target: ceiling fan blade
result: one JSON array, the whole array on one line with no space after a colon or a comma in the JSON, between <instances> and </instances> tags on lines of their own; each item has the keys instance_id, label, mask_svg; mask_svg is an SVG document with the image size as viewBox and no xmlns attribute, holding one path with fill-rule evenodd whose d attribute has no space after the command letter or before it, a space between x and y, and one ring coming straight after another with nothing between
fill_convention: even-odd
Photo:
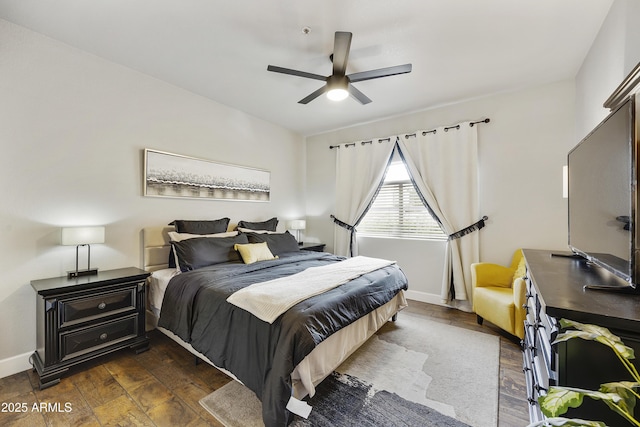
<instances>
[{"instance_id":1,"label":"ceiling fan blade","mask_svg":"<svg viewBox=\"0 0 640 427\"><path fill-rule=\"evenodd\" d=\"M356 73L347 76L351 82L356 82L375 79L390 76L401 74L410 73L412 69L412 64L403 64L405 65L400 65L373 70Z\"/></svg>"},{"instance_id":2,"label":"ceiling fan blade","mask_svg":"<svg viewBox=\"0 0 640 427\"><path fill-rule=\"evenodd\" d=\"M328 88L325 84L324 86L317 90L312 93L298 102L298 103L303 104L307 104L311 101L315 99L324 93L328 90Z\"/></svg>"},{"instance_id":3,"label":"ceiling fan blade","mask_svg":"<svg viewBox=\"0 0 640 427\"><path fill-rule=\"evenodd\" d=\"M345 75L346 71L352 37L352 33L348 32L336 32L335 35L333 57L333 75Z\"/></svg>"},{"instance_id":4,"label":"ceiling fan blade","mask_svg":"<svg viewBox=\"0 0 640 427\"><path fill-rule=\"evenodd\" d=\"M348 89L349 93L355 98L362 104L364 105L369 103L373 101L365 95L360 91L353 86L353 85L349 84Z\"/></svg>"},{"instance_id":5,"label":"ceiling fan blade","mask_svg":"<svg viewBox=\"0 0 640 427\"><path fill-rule=\"evenodd\" d=\"M268 65L267 70L270 71L285 74L292 75L300 77L312 79L326 81L327 77L311 73L286 68L270 65Z\"/></svg>"}]
</instances>

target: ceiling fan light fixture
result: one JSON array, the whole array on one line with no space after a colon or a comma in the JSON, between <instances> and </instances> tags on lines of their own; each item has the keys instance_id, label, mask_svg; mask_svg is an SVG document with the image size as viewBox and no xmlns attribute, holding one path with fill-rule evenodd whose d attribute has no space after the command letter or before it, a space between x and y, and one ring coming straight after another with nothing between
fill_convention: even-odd
<instances>
[{"instance_id":1,"label":"ceiling fan light fixture","mask_svg":"<svg viewBox=\"0 0 640 427\"><path fill-rule=\"evenodd\" d=\"M342 88L334 88L327 91L327 98L333 101L341 101L345 99L349 96L349 92L346 89Z\"/></svg>"},{"instance_id":2,"label":"ceiling fan light fixture","mask_svg":"<svg viewBox=\"0 0 640 427\"><path fill-rule=\"evenodd\" d=\"M400 74L410 73L412 69L411 64L388 67L346 75L347 64L350 51L352 36L351 32L337 31L334 37L334 51L330 57L333 67L332 74L327 76L271 65L266 66L268 71L291 75L310 79L324 81L325 85L298 101L299 104L307 104L325 93L330 100L341 101L351 96L363 106L373 101L351 84ZM308 34L309 29L305 26L303 33Z\"/></svg>"},{"instance_id":3,"label":"ceiling fan light fixture","mask_svg":"<svg viewBox=\"0 0 640 427\"><path fill-rule=\"evenodd\" d=\"M349 81L347 77L343 75L333 75L328 78L327 83L327 91L326 93L328 98L333 101L341 101L345 99L349 96L348 85L349 87Z\"/></svg>"}]
</instances>

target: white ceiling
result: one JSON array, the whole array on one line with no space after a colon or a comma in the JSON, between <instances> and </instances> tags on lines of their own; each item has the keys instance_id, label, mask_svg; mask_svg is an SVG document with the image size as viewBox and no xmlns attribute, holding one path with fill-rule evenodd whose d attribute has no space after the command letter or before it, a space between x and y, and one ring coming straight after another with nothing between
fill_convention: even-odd
<instances>
[{"instance_id":1,"label":"white ceiling","mask_svg":"<svg viewBox=\"0 0 640 427\"><path fill-rule=\"evenodd\" d=\"M0 0L0 17L86 51L305 135L310 135L351 125L505 91L509 91L574 77L597 34L613 0L217 0ZM267 72L268 64L324 75L331 74L330 56L335 31L351 31L353 36L347 74L406 63L413 63L412 73L357 83L353 85L374 101L363 106L352 98L336 103L321 97L304 106L296 102L323 85L320 81ZM311 32L306 35L301 30L310 26Z\"/></svg>"}]
</instances>

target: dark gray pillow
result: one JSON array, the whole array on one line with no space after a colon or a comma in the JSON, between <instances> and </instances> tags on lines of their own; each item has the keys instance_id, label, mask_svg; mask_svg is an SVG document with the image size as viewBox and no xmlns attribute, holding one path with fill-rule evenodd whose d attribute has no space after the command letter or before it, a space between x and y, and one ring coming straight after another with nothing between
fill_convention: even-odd
<instances>
[{"instance_id":1,"label":"dark gray pillow","mask_svg":"<svg viewBox=\"0 0 640 427\"><path fill-rule=\"evenodd\" d=\"M266 233L246 233L247 236L250 243L257 243L266 242L270 250L273 255L279 255L286 252L300 251L298 243L293 235L292 235L287 231L283 233L270 234Z\"/></svg>"},{"instance_id":2,"label":"dark gray pillow","mask_svg":"<svg viewBox=\"0 0 640 427\"><path fill-rule=\"evenodd\" d=\"M227 231L230 218L222 218L215 220L175 220L170 225L174 225L178 233L203 234L211 234L222 233Z\"/></svg>"},{"instance_id":3,"label":"dark gray pillow","mask_svg":"<svg viewBox=\"0 0 640 427\"><path fill-rule=\"evenodd\" d=\"M257 222L239 221L237 226L240 228L244 228L254 230L259 230L276 231L276 228L279 221L277 216L266 221L261 222Z\"/></svg>"},{"instance_id":4,"label":"dark gray pillow","mask_svg":"<svg viewBox=\"0 0 640 427\"><path fill-rule=\"evenodd\" d=\"M240 234L238 236L218 238L194 238L188 239L178 242L171 242L172 247L175 251L181 272L185 272L212 265L227 262L240 261L240 256L234 249L234 244L244 244L249 243L246 235Z\"/></svg>"},{"instance_id":5,"label":"dark gray pillow","mask_svg":"<svg viewBox=\"0 0 640 427\"><path fill-rule=\"evenodd\" d=\"M211 234L222 233L227 231L230 218L223 218L215 220L175 220L167 225L174 225L177 232L179 233L202 234ZM172 246L170 251L168 263L169 268L176 268L175 261L174 250Z\"/></svg>"}]
</instances>

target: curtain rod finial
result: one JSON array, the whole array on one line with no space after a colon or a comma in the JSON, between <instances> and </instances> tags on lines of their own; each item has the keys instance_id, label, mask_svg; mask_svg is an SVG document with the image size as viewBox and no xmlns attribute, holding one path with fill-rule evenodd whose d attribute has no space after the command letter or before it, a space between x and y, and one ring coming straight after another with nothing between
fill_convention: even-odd
<instances>
[{"instance_id":1,"label":"curtain rod finial","mask_svg":"<svg viewBox=\"0 0 640 427\"><path fill-rule=\"evenodd\" d=\"M469 126L472 127L476 124L483 123L489 123L490 121L490 119L488 118L483 119L485 120L481 120L474 122L469 123Z\"/></svg>"}]
</instances>

